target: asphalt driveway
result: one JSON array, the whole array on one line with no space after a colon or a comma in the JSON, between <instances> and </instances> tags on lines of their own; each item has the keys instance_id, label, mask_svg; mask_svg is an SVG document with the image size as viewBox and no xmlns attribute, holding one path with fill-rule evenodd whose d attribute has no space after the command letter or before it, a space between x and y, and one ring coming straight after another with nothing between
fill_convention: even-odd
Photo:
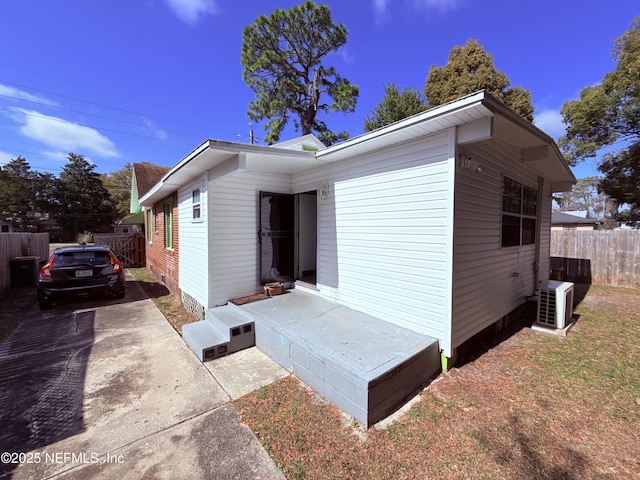
<instances>
[{"instance_id":1,"label":"asphalt driveway","mask_svg":"<svg viewBox=\"0 0 640 480\"><path fill-rule=\"evenodd\" d=\"M242 423L230 400L235 395L216 379L214 369L202 365L135 282L129 281L127 294L124 300L84 300L57 306L43 313L34 305L15 331L0 345L0 478L26 479L57 478L284 478L249 428ZM217 367L221 376L234 377L222 362Z\"/></svg>"}]
</instances>

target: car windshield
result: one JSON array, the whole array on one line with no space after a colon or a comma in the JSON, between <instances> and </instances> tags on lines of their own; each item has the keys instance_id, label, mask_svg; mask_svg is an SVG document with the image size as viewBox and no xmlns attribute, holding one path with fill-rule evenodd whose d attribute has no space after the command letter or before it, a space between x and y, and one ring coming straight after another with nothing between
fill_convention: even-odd
<instances>
[{"instance_id":1,"label":"car windshield","mask_svg":"<svg viewBox=\"0 0 640 480\"><path fill-rule=\"evenodd\" d=\"M110 263L110 257L108 252L102 251L81 251L79 252L66 252L58 254L54 260L53 265L55 267L62 267L82 265L104 265Z\"/></svg>"}]
</instances>

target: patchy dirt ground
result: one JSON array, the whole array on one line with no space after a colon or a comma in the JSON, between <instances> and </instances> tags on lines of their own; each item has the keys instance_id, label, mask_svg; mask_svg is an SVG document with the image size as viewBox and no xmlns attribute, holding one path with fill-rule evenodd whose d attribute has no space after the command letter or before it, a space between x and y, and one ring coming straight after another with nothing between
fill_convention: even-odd
<instances>
[{"instance_id":1,"label":"patchy dirt ground","mask_svg":"<svg viewBox=\"0 0 640 480\"><path fill-rule=\"evenodd\" d=\"M197 315L185 309L180 298L177 294L172 293L161 283L145 268L130 268L129 271L146 293L152 300L163 314L167 320L180 335L182 335L182 325L199 320Z\"/></svg>"},{"instance_id":2,"label":"patchy dirt ground","mask_svg":"<svg viewBox=\"0 0 640 480\"><path fill-rule=\"evenodd\" d=\"M441 375L419 395L419 400L407 413L385 430L365 429L348 423L343 415L331 405L321 401L295 378L290 377L235 402L244 419L288 478L345 478L412 479L416 478L523 479L640 479L640 291L591 286L577 286L576 325L566 339L537 333L525 326L515 326L508 338L468 357L472 360Z\"/></svg>"}]
</instances>

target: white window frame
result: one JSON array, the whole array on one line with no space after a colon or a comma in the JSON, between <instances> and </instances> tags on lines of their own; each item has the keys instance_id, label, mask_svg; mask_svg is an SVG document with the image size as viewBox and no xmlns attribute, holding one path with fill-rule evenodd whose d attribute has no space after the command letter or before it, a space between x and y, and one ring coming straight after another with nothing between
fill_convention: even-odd
<instances>
[{"instance_id":1,"label":"white window frame","mask_svg":"<svg viewBox=\"0 0 640 480\"><path fill-rule=\"evenodd\" d=\"M537 190L513 179L503 175L502 183L503 187L502 189L501 228L501 248L506 248L517 247L536 244L536 229L539 228L539 220L535 213L531 213L533 206L533 211L537 213L537 204L540 200L537 194ZM504 235L505 223L505 217L518 220L519 228L518 243L513 242L505 245ZM518 206L515 211L513 208L505 208L505 203L508 203L509 196L505 188L505 184L507 181L519 188L519 195L515 197L512 194L513 203ZM533 223L533 237L532 241L524 242L524 222Z\"/></svg>"},{"instance_id":2,"label":"white window frame","mask_svg":"<svg viewBox=\"0 0 640 480\"><path fill-rule=\"evenodd\" d=\"M199 187L193 189L191 193L192 197L192 222L195 223L203 222L202 199L202 191ZM197 216L195 215L197 211Z\"/></svg>"}]
</instances>

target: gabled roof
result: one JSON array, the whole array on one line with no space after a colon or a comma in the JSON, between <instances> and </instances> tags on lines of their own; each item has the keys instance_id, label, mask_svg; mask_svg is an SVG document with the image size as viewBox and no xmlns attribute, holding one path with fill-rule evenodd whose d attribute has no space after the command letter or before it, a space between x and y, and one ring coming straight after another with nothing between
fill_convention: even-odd
<instances>
[{"instance_id":1,"label":"gabled roof","mask_svg":"<svg viewBox=\"0 0 640 480\"><path fill-rule=\"evenodd\" d=\"M171 168L155 165L147 162L133 163L133 173L137 187L138 198L143 197L162 177Z\"/></svg>"},{"instance_id":2,"label":"gabled roof","mask_svg":"<svg viewBox=\"0 0 640 480\"><path fill-rule=\"evenodd\" d=\"M366 154L384 148L388 148L453 127L458 127L457 142L461 144L488 140L508 143L521 151L521 162L531 164L550 180L553 191L569 191L576 180L553 139L485 91L480 91L443 105L439 106L392 124L326 148L312 134L271 146L251 145L213 140L207 140L165 173L157 184L145 194L140 196L140 204L149 205L178 189L189 181L207 171L215 176L239 169L260 172L295 174L323 165Z\"/></svg>"}]
</instances>

